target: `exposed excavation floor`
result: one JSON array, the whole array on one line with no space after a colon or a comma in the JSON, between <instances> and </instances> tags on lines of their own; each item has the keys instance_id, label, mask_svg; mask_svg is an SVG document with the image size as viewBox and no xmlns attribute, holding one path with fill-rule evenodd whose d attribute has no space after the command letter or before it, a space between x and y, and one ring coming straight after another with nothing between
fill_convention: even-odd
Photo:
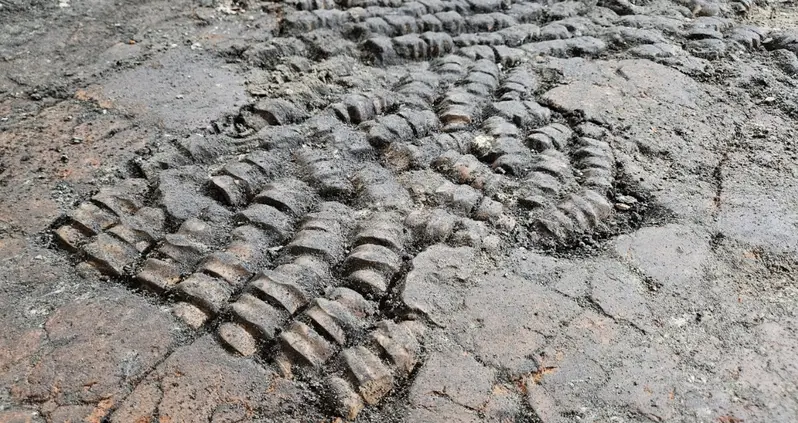
<instances>
[{"instance_id":1,"label":"exposed excavation floor","mask_svg":"<svg viewBox=\"0 0 798 423\"><path fill-rule=\"evenodd\" d=\"M798 10L793 3L711 0L568 1L482 0L242 0L0 0L0 422L692 422L798 422Z\"/></svg>"}]
</instances>

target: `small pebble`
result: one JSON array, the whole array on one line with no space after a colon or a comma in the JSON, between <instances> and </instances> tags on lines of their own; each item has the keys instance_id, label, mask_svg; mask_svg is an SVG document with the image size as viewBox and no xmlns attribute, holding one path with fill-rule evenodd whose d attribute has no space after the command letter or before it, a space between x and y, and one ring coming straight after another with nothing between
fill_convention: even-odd
<instances>
[{"instance_id":1,"label":"small pebble","mask_svg":"<svg viewBox=\"0 0 798 423\"><path fill-rule=\"evenodd\" d=\"M615 208L620 211L627 211L631 209L631 206L627 204L621 203L615 203Z\"/></svg>"},{"instance_id":2,"label":"small pebble","mask_svg":"<svg viewBox=\"0 0 798 423\"><path fill-rule=\"evenodd\" d=\"M483 243L483 247L486 251L491 252L498 252L500 248L501 243L501 239L497 236L491 235L484 238Z\"/></svg>"}]
</instances>

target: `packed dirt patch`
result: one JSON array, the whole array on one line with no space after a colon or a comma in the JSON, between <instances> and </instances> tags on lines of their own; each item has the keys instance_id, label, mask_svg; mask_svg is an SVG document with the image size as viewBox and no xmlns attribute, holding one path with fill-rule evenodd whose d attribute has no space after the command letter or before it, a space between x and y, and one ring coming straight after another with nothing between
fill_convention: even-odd
<instances>
[{"instance_id":1,"label":"packed dirt patch","mask_svg":"<svg viewBox=\"0 0 798 423\"><path fill-rule=\"evenodd\" d=\"M796 145L798 42L792 5L744 1L546 2L477 0L157 1L133 2L0 0L0 326L0 421L177 422L310 421L541 422L600 421L707 422L795 421L798 416L798 370L795 366L798 245L798 152Z\"/></svg>"}]
</instances>

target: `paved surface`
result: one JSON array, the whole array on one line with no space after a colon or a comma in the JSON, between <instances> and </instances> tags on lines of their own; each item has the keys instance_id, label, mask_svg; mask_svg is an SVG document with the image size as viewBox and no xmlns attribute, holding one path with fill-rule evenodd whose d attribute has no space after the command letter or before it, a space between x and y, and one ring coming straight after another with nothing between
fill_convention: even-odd
<instances>
[{"instance_id":1,"label":"paved surface","mask_svg":"<svg viewBox=\"0 0 798 423\"><path fill-rule=\"evenodd\" d=\"M393 0L195 1L0 0L0 387L0 422L477 422L798 422L798 285L798 144L795 139L798 12L790 3L687 1L530 2L517 0Z\"/></svg>"}]
</instances>

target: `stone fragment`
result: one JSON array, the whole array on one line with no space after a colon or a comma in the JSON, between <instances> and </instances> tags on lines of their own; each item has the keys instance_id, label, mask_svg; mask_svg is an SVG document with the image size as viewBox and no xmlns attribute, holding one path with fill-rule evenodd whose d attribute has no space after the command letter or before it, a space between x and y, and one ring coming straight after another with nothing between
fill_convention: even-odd
<instances>
[{"instance_id":1,"label":"stone fragment","mask_svg":"<svg viewBox=\"0 0 798 423\"><path fill-rule=\"evenodd\" d=\"M141 283L148 288L158 292L166 292L173 288L180 280L181 275L179 267L173 263L153 258L148 258L135 278Z\"/></svg>"},{"instance_id":2,"label":"stone fragment","mask_svg":"<svg viewBox=\"0 0 798 423\"><path fill-rule=\"evenodd\" d=\"M232 313L242 322L258 333L262 337L267 340L273 340L288 318L288 314L282 311L250 294L243 294L236 302L231 305Z\"/></svg>"},{"instance_id":3,"label":"stone fragment","mask_svg":"<svg viewBox=\"0 0 798 423\"><path fill-rule=\"evenodd\" d=\"M206 312L194 305L186 302L177 302L173 307L173 314L180 319L187 325L193 329L198 329L204 325L210 317Z\"/></svg>"},{"instance_id":4,"label":"stone fragment","mask_svg":"<svg viewBox=\"0 0 798 423\"><path fill-rule=\"evenodd\" d=\"M376 403L393 388L393 377L390 371L375 354L362 346L357 346L343 351L343 359L349 375L353 378L360 394L366 403L372 405Z\"/></svg>"},{"instance_id":5,"label":"stone fragment","mask_svg":"<svg viewBox=\"0 0 798 423\"><path fill-rule=\"evenodd\" d=\"M308 303L307 295L302 287L296 284L293 278L287 276L282 274L278 271L264 271L249 284L250 289L271 302L279 305L290 314L294 314Z\"/></svg>"},{"instance_id":6,"label":"stone fragment","mask_svg":"<svg viewBox=\"0 0 798 423\"><path fill-rule=\"evenodd\" d=\"M254 355L257 351L257 345L255 339L242 326L232 323L226 322L221 325L218 330L219 337L230 347L243 356L247 357Z\"/></svg>"},{"instance_id":7,"label":"stone fragment","mask_svg":"<svg viewBox=\"0 0 798 423\"><path fill-rule=\"evenodd\" d=\"M88 239L85 234L71 225L63 225L56 230L55 233L56 238L63 247L72 252L77 252L80 248Z\"/></svg>"},{"instance_id":8,"label":"stone fragment","mask_svg":"<svg viewBox=\"0 0 798 423\"><path fill-rule=\"evenodd\" d=\"M284 350L288 356L293 356L298 359L297 364L313 367L319 367L333 355L334 351L332 345L310 327L300 321L295 321L289 328L280 334L279 338Z\"/></svg>"},{"instance_id":9,"label":"stone fragment","mask_svg":"<svg viewBox=\"0 0 798 423\"><path fill-rule=\"evenodd\" d=\"M231 290L229 284L223 280L199 273L194 273L176 286L176 290L189 301L215 315L222 311L228 300L231 294Z\"/></svg>"},{"instance_id":10,"label":"stone fragment","mask_svg":"<svg viewBox=\"0 0 798 423\"><path fill-rule=\"evenodd\" d=\"M102 209L91 203L83 202L67 216L82 230L89 235L95 235L110 227L118 222L118 218L109 212Z\"/></svg>"},{"instance_id":11,"label":"stone fragment","mask_svg":"<svg viewBox=\"0 0 798 423\"><path fill-rule=\"evenodd\" d=\"M363 400L359 394L354 391L349 382L339 377L332 377L328 379L326 384L333 407L336 413L348 420L354 420L364 407Z\"/></svg>"},{"instance_id":12,"label":"stone fragment","mask_svg":"<svg viewBox=\"0 0 798 423\"><path fill-rule=\"evenodd\" d=\"M84 250L90 260L105 272L113 276L123 276L126 272L126 267L134 263L139 258L139 251L132 246L105 233L100 233L95 240L84 247Z\"/></svg>"}]
</instances>

